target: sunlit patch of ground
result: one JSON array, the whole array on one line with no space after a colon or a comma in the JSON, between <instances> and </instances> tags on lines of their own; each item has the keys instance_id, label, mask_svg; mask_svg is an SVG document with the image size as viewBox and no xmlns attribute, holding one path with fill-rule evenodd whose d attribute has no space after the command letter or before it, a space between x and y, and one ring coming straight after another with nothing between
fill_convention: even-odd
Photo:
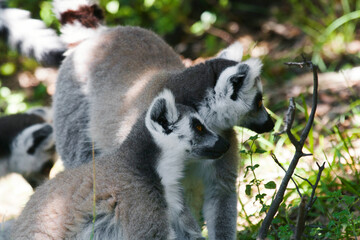
<instances>
[{"instance_id":1,"label":"sunlit patch of ground","mask_svg":"<svg viewBox=\"0 0 360 240\"><path fill-rule=\"evenodd\" d=\"M33 189L21 175L14 173L12 173L0 178L0 223L4 222L17 217L33 193ZM50 178L55 177L57 173L61 172L64 169L61 161L57 161L50 173Z\"/></svg>"},{"instance_id":2,"label":"sunlit patch of ground","mask_svg":"<svg viewBox=\"0 0 360 240\"><path fill-rule=\"evenodd\" d=\"M12 173L0 179L0 221L3 222L10 219L17 217L20 213L21 209L23 208L33 192L33 189L21 175L14 173Z\"/></svg>"}]
</instances>

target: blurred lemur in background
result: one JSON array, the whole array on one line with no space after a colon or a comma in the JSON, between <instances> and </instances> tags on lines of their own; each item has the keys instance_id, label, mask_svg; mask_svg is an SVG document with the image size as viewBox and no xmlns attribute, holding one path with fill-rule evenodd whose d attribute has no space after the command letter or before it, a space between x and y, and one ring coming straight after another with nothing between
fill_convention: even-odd
<instances>
[{"instance_id":1,"label":"blurred lemur in background","mask_svg":"<svg viewBox=\"0 0 360 240\"><path fill-rule=\"evenodd\" d=\"M52 125L48 121L47 117L49 109L47 108L37 108L31 109L28 112L6 116L0 118L0 177L13 172L21 174L34 189L49 178L50 171L55 162L56 155L55 150L53 131Z\"/></svg>"},{"instance_id":2,"label":"blurred lemur in background","mask_svg":"<svg viewBox=\"0 0 360 240\"><path fill-rule=\"evenodd\" d=\"M20 173L29 183L34 188L49 178L49 172L54 163L56 158L52 122L52 112L50 108L35 108L24 113L1 117L0 120L0 177L12 172ZM48 28L41 20L30 18L30 12L21 9L9 8L6 5L6 1L0 0L0 36L12 49L16 50L21 54L33 58L43 65L49 67L58 67L64 58L63 54L66 49L65 45L57 35L55 30Z\"/></svg>"}]
</instances>

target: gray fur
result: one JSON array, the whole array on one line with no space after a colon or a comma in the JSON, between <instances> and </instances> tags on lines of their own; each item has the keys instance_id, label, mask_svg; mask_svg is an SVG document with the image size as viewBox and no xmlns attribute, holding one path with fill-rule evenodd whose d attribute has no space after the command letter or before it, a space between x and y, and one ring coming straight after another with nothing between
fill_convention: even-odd
<instances>
[{"instance_id":1,"label":"gray fur","mask_svg":"<svg viewBox=\"0 0 360 240\"><path fill-rule=\"evenodd\" d=\"M78 134L88 129L88 135L102 153L110 152L124 141L140 113L148 107L152 99L165 87L170 89L176 97L177 102L197 108L208 125L219 134L231 141L231 146L233 150L222 158L209 163L195 162L194 165L199 165L198 169L206 169L207 173L202 175L198 172L186 171L185 178L194 179L199 178L205 187L204 208L204 216L209 225L209 234L211 238L222 235L222 239L234 239L236 232L236 182L238 162L237 143L235 133L231 128L235 125L245 125L251 115L256 118L257 110L254 106L253 99L258 92L262 91L260 82L254 79L260 74L261 64L259 60L251 60L241 63L225 59L214 59L187 69L183 66L178 55L162 40L150 31L135 27L115 27L117 28L101 29L96 36L85 41L77 47L66 61L60 70L55 97L55 109L70 107L81 102L88 102L88 109L81 109L82 116L69 118L65 115L56 113L55 128L61 129L56 122L66 125ZM228 82L230 74L240 71L241 64L247 64L251 69L239 91L236 101L230 99L234 87ZM265 131L272 130L273 124L267 112L264 118L258 118L258 123L254 124ZM59 151L61 155L90 152L90 148L80 148L70 146ZM91 161L85 154L80 162L73 158L64 158L67 167L77 166L83 161ZM55 139L59 142L64 142L72 138L85 139L80 136L75 136L65 131ZM186 191L187 199L196 199L201 202L202 197L194 196L202 193ZM68 87L70 82L80 82L86 87ZM80 98L71 102L69 96L78 94ZM214 220L208 218L213 215L209 210L221 213L216 215ZM176 235L183 236L187 229L181 229ZM190 207L203 205L190 203ZM200 209L192 209L193 213L197 213ZM188 221L180 218L179 222ZM190 174L201 175L192 177ZM80 122L82 118L88 120Z\"/></svg>"},{"instance_id":2,"label":"gray fur","mask_svg":"<svg viewBox=\"0 0 360 240\"><path fill-rule=\"evenodd\" d=\"M1 222L0 223L0 240L7 240L11 239L10 237L13 224L14 224L15 220L7 220L9 221Z\"/></svg>"},{"instance_id":3,"label":"gray fur","mask_svg":"<svg viewBox=\"0 0 360 240\"><path fill-rule=\"evenodd\" d=\"M222 140L223 139L202 125L203 129L199 132L190 124L190 120L195 118L202 122L197 113L187 106L175 105L174 99L170 92L166 91L157 97L151 105L146 117L142 113L127 138L119 148L109 153L103 154L95 159L96 183L96 219L94 227L94 239L173 239L173 228L169 223L174 213L181 216L183 207L177 212L178 205L171 199L174 192L181 191L179 181L185 165L185 160L192 156L198 158L204 157L192 151L198 146L213 148L203 143ZM67 170L38 188L27 204L22 213L13 226L12 239L89 239L92 233L93 205L93 163L87 163L76 168ZM175 168L175 173L167 176L167 172L162 170ZM156 104L165 99L166 104ZM197 138L199 134L206 136L206 138ZM163 127L164 122L170 131ZM191 221L186 224L197 224ZM173 185L168 189L168 183Z\"/></svg>"},{"instance_id":4,"label":"gray fur","mask_svg":"<svg viewBox=\"0 0 360 240\"><path fill-rule=\"evenodd\" d=\"M65 59L60 69L61 72L66 72L66 74L59 74L56 85L56 93L53 98L54 116L54 126L56 141L57 142L56 149L63 161L65 167L69 167L71 162L71 167L75 167L90 161L92 157L92 142L88 136L87 132L88 120L88 113L89 103L85 94L82 90L85 88L85 83L81 82L76 76L74 66L73 57L71 56Z\"/></svg>"}]
</instances>

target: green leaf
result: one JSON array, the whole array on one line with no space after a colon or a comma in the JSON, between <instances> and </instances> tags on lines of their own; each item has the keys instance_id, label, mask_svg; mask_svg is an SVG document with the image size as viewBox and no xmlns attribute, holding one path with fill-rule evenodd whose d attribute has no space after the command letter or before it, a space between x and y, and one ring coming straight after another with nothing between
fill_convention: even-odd
<instances>
[{"instance_id":1,"label":"green leaf","mask_svg":"<svg viewBox=\"0 0 360 240\"><path fill-rule=\"evenodd\" d=\"M251 166L246 166L246 170L252 169L251 170L253 171L260 166L258 165L260 164L256 164L253 166L249 165Z\"/></svg>"},{"instance_id":2,"label":"green leaf","mask_svg":"<svg viewBox=\"0 0 360 240\"><path fill-rule=\"evenodd\" d=\"M360 196L360 192L359 192L352 186L351 182L350 182L344 178L339 176L338 177L343 185L345 185L345 189L346 189L350 192L358 196Z\"/></svg>"},{"instance_id":3,"label":"green leaf","mask_svg":"<svg viewBox=\"0 0 360 240\"><path fill-rule=\"evenodd\" d=\"M119 1L111 1L106 4L106 8L107 12L108 12L112 14L116 14L118 12L120 4Z\"/></svg>"},{"instance_id":4,"label":"green leaf","mask_svg":"<svg viewBox=\"0 0 360 240\"><path fill-rule=\"evenodd\" d=\"M276 183L273 181L269 181L269 182L265 184L265 188L268 189L276 189Z\"/></svg>"},{"instance_id":5,"label":"green leaf","mask_svg":"<svg viewBox=\"0 0 360 240\"><path fill-rule=\"evenodd\" d=\"M258 135L253 135L255 136L252 136L248 139L254 141L258 139Z\"/></svg>"},{"instance_id":6,"label":"green leaf","mask_svg":"<svg viewBox=\"0 0 360 240\"><path fill-rule=\"evenodd\" d=\"M252 186L247 184L246 187L245 191L246 195L250 196L251 194L251 188Z\"/></svg>"},{"instance_id":7,"label":"green leaf","mask_svg":"<svg viewBox=\"0 0 360 240\"><path fill-rule=\"evenodd\" d=\"M260 213L266 212L270 207L269 205L263 204L262 209L261 207ZM274 221L273 220L273 222L274 222Z\"/></svg>"},{"instance_id":8,"label":"green leaf","mask_svg":"<svg viewBox=\"0 0 360 240\"><path fill-rule=\"evenodd\" d=\"M257 194L255 198L256 200L260 200L264 199L264 197L268 194L264 193L262 194Z\"/></svg>"},{"instance_id":9,"label":"green leaf","mask_svg":"<svg viewBox=\"0 0 360 240\"><path fill-rule=\"evenodd\" d=\"M193 34L198 35L199 35L203 34L205 30L202 22L200 21L199 21L195 23L190 27L190 30Z\"/></svg>"},{"instance_id":10,"label":"green leaf","mask_svg":"<svg viewBox=\"0 0 360 240\"><path fill-rule=\"evenodd\" d=\"M354 196L350 196L344 195L342 199L347 205L351 205L356 199L356 197Z\"/></svg>"},{"instance_id":11,"label":"green leaf","mask_svg":"<svg viewBox=\"0 0 360 240\"><path fill-rule=\"evenodd\" d=\"M255 152L256 153L262 154L268 152L266 150L262 149L256 149Z\"/></svg>"},{"instance_id":12,"label":"green leaf","mask_svg":"<svg viewBox=\"0 0 360 240\"><path fill-rule=\"evenodd\" d=\"M7 76L11 75L15 72L16 68L15 64L10 62L9 62L7 63L6 63L2 65L1 65L0 69L0 73L5 76Z\"/></svg>"}]
</instances>

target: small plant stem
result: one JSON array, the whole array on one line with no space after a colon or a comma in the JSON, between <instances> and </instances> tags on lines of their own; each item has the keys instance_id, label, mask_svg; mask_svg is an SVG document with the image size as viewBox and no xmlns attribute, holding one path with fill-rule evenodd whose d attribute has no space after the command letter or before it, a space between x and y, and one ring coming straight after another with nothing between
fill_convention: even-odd
<instances>
[{"instance_id":1,"label":"small plant stem","mask_svg":"<svg viewBox=\"0 0 360 240\"><path fill-rule=\"evenodd\" d=\"M258 194L262 194L261 193L259 186L259 183L255 173L255 169L251 168L252 173L253 173L255 185L257 187L258 193ZM251 145L250 148L250 156L251 166L255 166L253 164L253 159L252 155L253 155L252 149L254 144L255 144L255 140L253 140ZM264 204L263 200L261 197L259 200L262 205Z\"/></svg>"},{"instance_id":2,"label":"small plant stem","mask_svg":"<svg viewBox=\"0 0 360 240\"><path fill-rule=\"evenodd\" d=\"M250 219L245 209L245 205L242 201L240 197L240 194L238 194L238 200L241 206L245 216L245 219L249 225L249 226L253 226L253 224Z\"/></svg>"},{"instance_id":3,"label":"small plant stem","mask_svg":"<svg viewBox=\"0 0 360 240\"><path fill-rule=\"evenodd\" d=\"M356 163L353 156L351 154L347 143L341 133L338 127L339 126L335 126L335 130L340 139L344 146L345 150L349 156L349 157L351 160L351 164L348 164L349 166L355 174L358 179L359 176L358 172L356 168Z\"/></svg>"}]
</instances>

